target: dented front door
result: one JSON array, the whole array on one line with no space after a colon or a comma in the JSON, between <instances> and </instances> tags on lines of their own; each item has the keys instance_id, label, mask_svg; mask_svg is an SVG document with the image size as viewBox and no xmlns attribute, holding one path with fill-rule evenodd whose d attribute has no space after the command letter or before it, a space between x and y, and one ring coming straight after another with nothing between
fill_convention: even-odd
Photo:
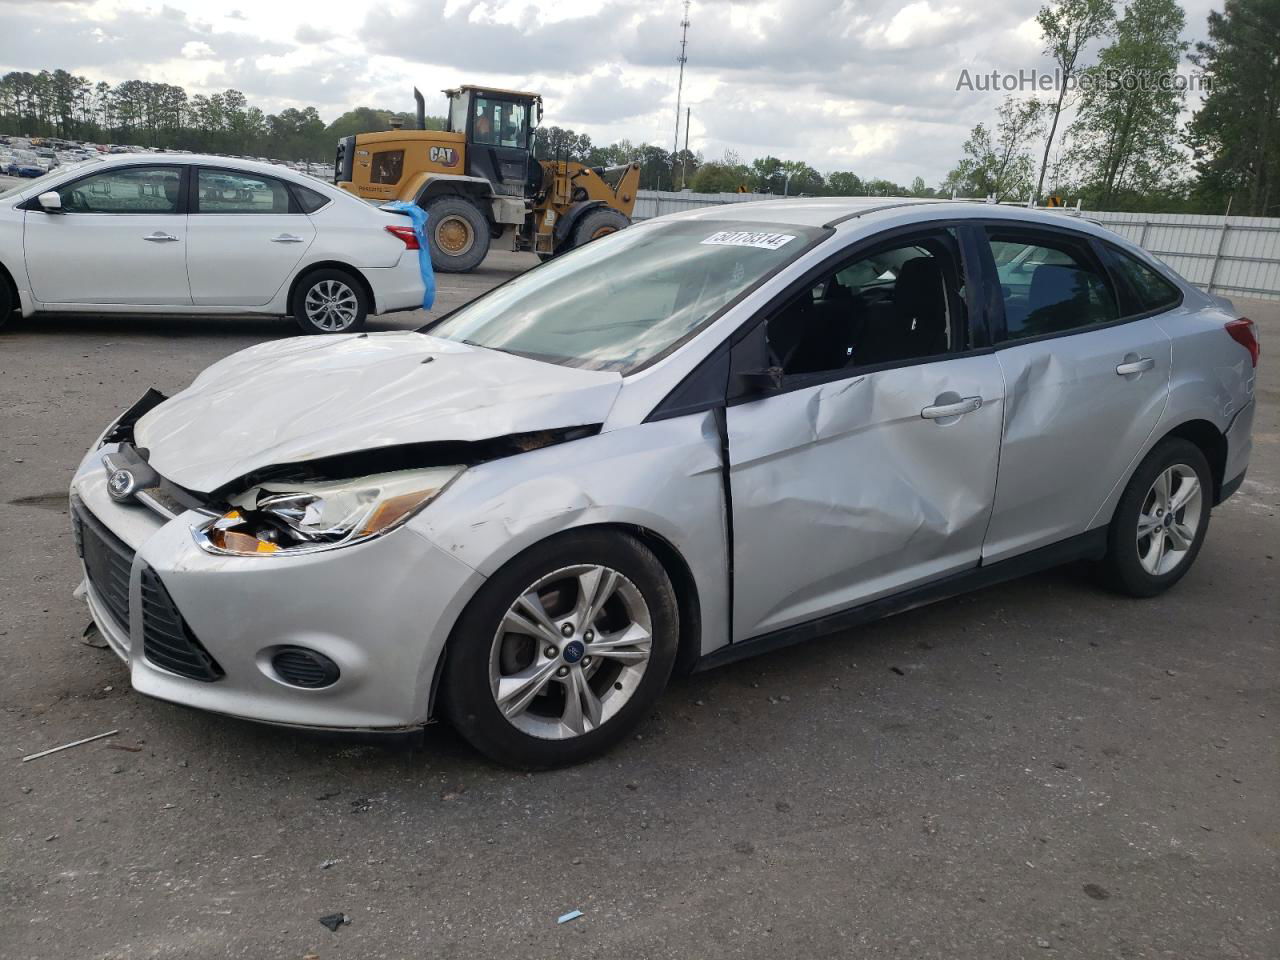
<instances>
[{"instance_id":1,"label":"dented front door","mask_svg":"<svg viewBox=\"0 0 1280 960\"><path fill-rule=\"evenodd\" d=\"M746 639L847 608L978 564L994 496L1002 419L1003 384L996 358L986 355L944 359L795 389L729 407L726 413L733 523L734 641Z\"/></svg>"}]
</instances>

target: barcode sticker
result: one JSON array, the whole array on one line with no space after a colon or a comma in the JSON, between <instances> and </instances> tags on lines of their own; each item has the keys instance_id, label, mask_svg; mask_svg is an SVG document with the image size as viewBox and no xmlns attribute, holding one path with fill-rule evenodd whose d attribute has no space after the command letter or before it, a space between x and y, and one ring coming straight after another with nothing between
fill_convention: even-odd
<instances>
[{"instance_id":1,"label":"barcode sticker","mask_svg":"<svg viewBox=\"0 0 1280 960\"><path fill-rule=\"evenodd\" d=\"M702 240L701 244L739 246L775 250L795 239L794 235L775 233L740 231L720 231Z\"/></svg>"}]
</instances>

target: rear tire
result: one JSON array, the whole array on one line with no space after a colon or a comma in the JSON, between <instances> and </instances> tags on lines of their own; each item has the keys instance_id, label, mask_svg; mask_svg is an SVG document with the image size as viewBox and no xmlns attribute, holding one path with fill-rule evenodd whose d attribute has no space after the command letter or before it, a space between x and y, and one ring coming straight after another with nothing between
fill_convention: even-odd
<instances>
[{"instance_id":1,"label":"rear tire","mask_svg":"<svg viewBox=\"0 0 1280 960\"><path fill-rule=\"evenodd\" d=\"M363 329L369 310L368 297L362 284L348 272L334 268L318 270L303 277L296 288L293 298L293 316L303 332L309 334L326 334L350 333Z\"/></svg>"},{"instance_id":2,"label":"rear tire","mask_svg":"<svg viewBox=\"0 0 1280 960\"><path fill-rule=\"evenodd\" d=\"M597 239L625 228L630 225L631 220L618 211L608 208L598 208L585 214L574 228L573 235L573 245L575 249Z\"/></svg>"},{"instance_id":3,"label":"rear tire","mask_svg":"<svg viewBox=\"0 0 1280 960\"><path fill-rule=\"evenodd\" d=\"M526 769L558 767L582 762L612 747L649 714L665 687L675 661L679 629L677 601L669 578L655 555L638 540L617 532L583 531L558 535L517 557L486 582L464 610L448 643L441 691L447 716L461 735L480 751L501 764Z\"/></svg>"},{"instance_id":4,"label":"rear tire","mask_svg":"<svg viewBox=\"0 0 1280 960\"><path fill-rule=\"evenodd\" d=\"M1120 499L1108 532L1108 552L1100 568L1107 585L1120 592L1135 597L1153 597L1170 588L1187 573L1201 548L1208 529L1214 487L1209 465L1202 451L1190 441L1176 437L1162 440L1139 465Z\"/></svg>"},{"instance_id":5,"label":"rear tire","mask_svg":"<svg viewBox=\"0 0 1280 960\"><path fill-rule=\"evenodd\" d=\"M10 320L17 309L17 303L13 293L13 289L10 279L5 272L4 268L0 267L0 329Z\"/></svg>"},{"instance_id":6,"label":"rear tire","mask_svg":"<svg viewBox=\"0 0 1280 960\"><path fill-rule=\"evenodd\" d=\"M488 222L478 207L467 198L456 196L442 196L426 202L423 206L429 216L426 231L433 269L443 272L458 273L471 271L483 261L489 251L491 237Z\"/></svg>"}]
</instances>

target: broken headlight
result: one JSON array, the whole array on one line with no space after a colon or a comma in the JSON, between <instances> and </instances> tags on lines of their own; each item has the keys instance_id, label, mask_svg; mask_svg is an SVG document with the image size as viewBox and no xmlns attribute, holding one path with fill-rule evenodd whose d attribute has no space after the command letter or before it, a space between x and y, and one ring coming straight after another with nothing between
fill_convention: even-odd
<instances>
[{"instance_id":1,"label":"broken headlight","mask_svg":"<svg viewBox=\"0 0 1280 960\"><path fill-rule=\"evenodd\" d=\"M231 507L224 514L194 528L198 544L210 553L241 555L296 554L338 547L365 541L393 529L436 498L464 469L463 465L388 473L347 481L262 483L231 499Z\"/></svg>"}]
</instances>

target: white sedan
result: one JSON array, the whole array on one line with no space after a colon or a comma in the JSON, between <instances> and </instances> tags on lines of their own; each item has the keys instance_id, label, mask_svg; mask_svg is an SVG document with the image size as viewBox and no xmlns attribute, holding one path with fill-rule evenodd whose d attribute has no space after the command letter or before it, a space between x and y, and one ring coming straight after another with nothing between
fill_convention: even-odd
<instances>
[{"instance_id":1,"label":"white sedan","mask_svg":"<svg viewBox=\"0 0 1280 960\"><path fill-rule=\"evenodd\" d=\"M372 207L340 189L275 165L217 157L190 155L121 154L65 167L0 193L0 325L18 310L25 316L51 312L237 314L292 315L306 333L353 332L363 325L367 315L420 307L424 291L416 236L408 218Z\"/></svg>"}]
</instances>

